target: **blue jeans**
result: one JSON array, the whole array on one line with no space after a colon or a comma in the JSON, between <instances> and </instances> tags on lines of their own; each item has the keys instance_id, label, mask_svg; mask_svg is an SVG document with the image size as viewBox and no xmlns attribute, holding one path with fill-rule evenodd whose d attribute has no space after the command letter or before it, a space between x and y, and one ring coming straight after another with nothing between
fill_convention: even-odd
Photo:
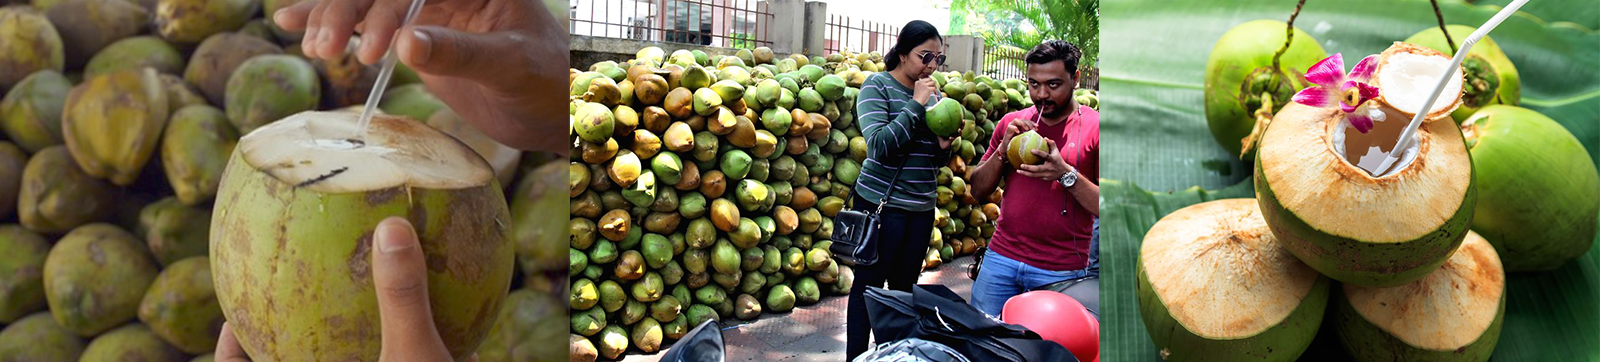
<instances>
[{"instance_id":1,"label":"blue jeans","mask_svg":"<svg viewBox=\"0 0 1600 362\"><path fill-rule=\"evenodd\" d=\"M1089 275L1089 269L1065 271L1051 271L1035 267L1001 255L990 249L984 255L978 277L974 282L972 290L971 304L980 311L995 317L1000 316L1005 302L1012 297L1049 284L1072 279L1082 278Z\"/></svg>"}]
</instances>

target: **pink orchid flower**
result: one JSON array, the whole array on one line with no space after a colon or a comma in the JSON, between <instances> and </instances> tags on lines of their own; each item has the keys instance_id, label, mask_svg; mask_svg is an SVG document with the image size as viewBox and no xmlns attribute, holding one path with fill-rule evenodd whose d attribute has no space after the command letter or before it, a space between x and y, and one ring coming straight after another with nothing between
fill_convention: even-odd
<instances>
[{"instance_id":1,"label":"pink orchid flower","mask_svg":"<svg viewBox=\"0 0 1600 362\"><path fill-rule=\"evenodd\" d=\"M1336 105L1345 115L1345 120L1360 132L1365 133L1374 128L1374 116L1381 122L1382 112L1360 111L1365 103L1379 95L1379 89L1369 84L1376 68L1378 55L1370 55L1358 62L1347 76L1344 72L1342 53L1337 53L1320 61L1308 69L1305 76L1307 80L1316 85L1301 90L1293 96L1292 101L1305 105L1323 108L1330 108Z\"/></svg>"}]
</instances>

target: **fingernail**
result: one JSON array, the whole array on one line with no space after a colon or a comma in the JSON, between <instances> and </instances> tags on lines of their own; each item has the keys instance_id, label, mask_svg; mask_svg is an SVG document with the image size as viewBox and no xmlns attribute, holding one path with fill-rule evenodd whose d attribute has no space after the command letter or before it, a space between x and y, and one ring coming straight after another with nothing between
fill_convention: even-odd
<instances>
[{"instance_id":1,"label":"fingernail","mask_svg":"<svg viewBox=\"0 0 1600 362\"><path fill-rule=\"evenodd\" d=\"M431 36L420 29L413 29L413 35L415 43L415 46L419 48L414 50L415 54L414 60L425 64L431 55L431 50L432 46L431 41Z\"/></svg>"},{"instance_id":2,"label":"fingernail","mask_svg":"<svg viewBox=\"0 0 1600 362\"><path fill-rule=\"evenodd\" d=\"M387 221L380 224L377 234L375 238L378 245L379 250L384 253L393 253L405 250L414 247L415 243L407 231L404 223Z\"/></svg>"}]
</instances>

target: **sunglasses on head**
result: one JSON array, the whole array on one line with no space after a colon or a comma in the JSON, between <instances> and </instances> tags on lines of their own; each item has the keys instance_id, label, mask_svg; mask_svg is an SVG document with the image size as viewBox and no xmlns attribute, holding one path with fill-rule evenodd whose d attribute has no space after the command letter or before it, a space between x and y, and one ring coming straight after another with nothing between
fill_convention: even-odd
<instances>
[{"instance_id":1,"label":"sunglasses on head","mask_svg":"<svg viewBox=\"0 0 1600 362\"><path fill-rule=\"evenodd\" d=\"M925 65L936 62L936 65L944 65L946 60L946 56L941 54L937 55L930 51L919 53L923 64Z\"/></svg>"}]
</instances>

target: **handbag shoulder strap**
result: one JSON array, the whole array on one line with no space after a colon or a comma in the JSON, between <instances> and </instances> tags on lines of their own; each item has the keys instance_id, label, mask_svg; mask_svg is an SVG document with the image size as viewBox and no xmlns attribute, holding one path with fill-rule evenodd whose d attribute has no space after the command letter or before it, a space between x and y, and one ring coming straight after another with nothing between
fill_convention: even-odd
<instances>
[{"instance_id":1,"label":"handbag shoulder strap","mask_svg":"<svg viewBox=\"0 0 1600 362\"><path fill-rule=\"evenodd\" d=\"M885 193L883 198L879 201L873 216L880 215L895 189L900 174L903 170L909 158L909 152L908 152L900 157L901 161L895 170L889 182L889 186Z\"/></svg>"}]
</instances>

